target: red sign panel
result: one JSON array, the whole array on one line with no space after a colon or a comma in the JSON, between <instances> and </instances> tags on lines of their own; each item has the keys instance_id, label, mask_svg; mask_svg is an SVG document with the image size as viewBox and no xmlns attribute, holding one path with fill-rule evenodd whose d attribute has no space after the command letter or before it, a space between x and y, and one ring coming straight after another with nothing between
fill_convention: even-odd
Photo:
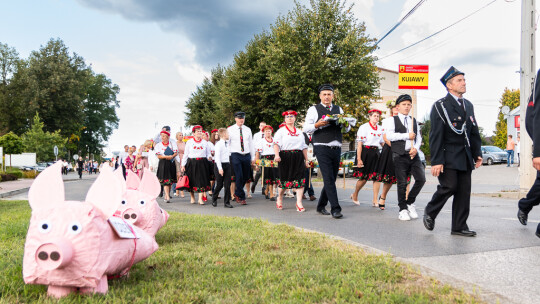
<instances>
[{"instance_id":1,"label":"red sign panel","mask_svg":"<svg viewBox=\"0 0 540 304\"><path fill-rule=\"evenodd\" d=\"M399 65L398 88L401 89L428 89L429 73L429 65Z\"/></svg>"},{"instance_id":2,"label":"red sign panel","mask_svg":"<svg viewBox=\"0 0 540 304\"><path fill-rule=\"evenodd\" d=\"M519 115L514 117L515 121L514 120L515 125L515 128L519 129L520 127L520 117Z\"/></svg>"}]
</instances>

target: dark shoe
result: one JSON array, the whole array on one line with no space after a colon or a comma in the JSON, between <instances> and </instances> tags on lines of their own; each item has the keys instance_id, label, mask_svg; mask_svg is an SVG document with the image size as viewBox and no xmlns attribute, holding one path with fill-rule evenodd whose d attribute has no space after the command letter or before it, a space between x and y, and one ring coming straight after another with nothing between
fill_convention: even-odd
<instances>
[{"instance_id":1,"label":"dark shoe","mask_svg":"<svg viewBox=\"0 0 540 304\"><path fill-rule=\"evenodd\" d=\"M162 198L163 196L163 192L164 191L160 192L159 197Z\"/></svg>"},{"instance_id":2,"label":"dark shoe","mask_svg":"<svg viewBox=\"0 0 540 304\"><path fill-rule=\"evenodd\" d=\"M265 195L266 200L267 199L269 199L271 198L267 195ZM264 194L263 193L263 195L264 195Z\"/></svg>"},{"instance_id":3,"label":"dark shoe","mask_svg":"<svg viewBox=\"0 0 540 304\"><path fill-rule=\"evenodd\" d=\"M540 238L540 223L537 227L537 229L535 235Z\"/></svg>"},{"instance_id":4,"label":"dark shoe","mask_svg":"<svg viewBox=\"0 0 540 304\"><path fill-rule=\"evenodd\" d=\"M229 203L227 203L223 206L226 208L233 208L233 206Z\"/></svg>"},{"instance_id":5,"label":"dark shoe","mask_svg":"<svg viewBox=\"0 0 540 304\"><path fill-rule=\"evenodd\" d=\"M246 200L241 200L238 202L242 205L247 205L247 204Z\"/></svg>"},{"instance_id":6,"label":"dark shoe","mask_svg":"<svg viewBox=\"0 0 540 304\"><path fill-rule=\"evenodd\" d=\"M308 198L304 195L302 195L302 199L306 199Z\"/></svg>"},{"instance_id":7,"label":"dark shoe","mask_svg":"<svg viewBox=\"0 0 540 304\"><path fill-rule=\"evenodd\" d=\"M241 202L240 198L235 194L233 194L233 201L235 201L239 203Z\"/></svg>"},{"instance_id":8,"label":"dark shoe","mask_svg":"<svg viewBox=\"0 0 540 304\"><path fill-rule=\"evenodd\" d=\"M451 235L456 235L470 237L476 236L476 233L477 232L466 229L468 230L451 231Z\"/></svg>"},{"instance_id":9,"label":"dark shoe","mask_svg":"<svg viewBox=\"0 0 540 304\"><path fill-rule=\"evenodd\" d=\"M528 214L524 212L520 209L518 209L517 217L519 221L522 225L527 225L528 215Z\"/></svg>"},{"instance_id":10,"label":"dark shoe","mask_svg":"<svg viewBox=\"0 0 540 304\"><path fill-rule=\"evenodd\" d=\"M337 212L332 213L332 217L336 219L342 218L343 216L340 211L335 211Z\"/></svg>"},{"instance_id":11,"label":"dark shoe","mask_svg":"<svg viewBox=\"0 0 540 304\"><path fill-rule=\"evenodd\" d=\"M427 230L432 231L434 229L435 221L433 218L428 215L424 215L423 220L424 225Z\"/></svg>"},{"instance_id":12,"label":"dark shoe","mask_svg":"<svg viewBox=\"0 0 540 304\"><path fill-rule=\"evenodd\" d=\"M251 187L251 193L255 193L255 188L256 184L254 182L253 185Z\"/></svg>"},{"instance_id":13,"label":"dark shoe","mask_svg":"<svg viewBox=\"0 0 540 304\"><path fill-rule=\"evenodd\" d=\"M309 199L311 200L309 201L313 201L317 199L316 198L314 195L310 195Z\"/></svg>"},{"instance_id":14,"label":"dark shoe","mask_svg":"<svg viewBox=\"0 0 540 304\"><path fill-rule=\"evenodd\" d=\"M330 211L329 213L326 209L320 209L322 210L317 210L318 213L322 215L330 215Z\"/></svg>"},{"instance_id":15,"label":"dark shoe","mask_svg":"<svg viewBox=\"0 0 540 304\"><path fill-rule=\"evenodd\" d=\"M213 207L217 207L217 201L213 200L212 201L212 205Z\"/></svg>"},{"instance_id":16,"label":"dark shoe","mask_svg":"<svg viewBox=\"0 0 540 304\"><path fill-rule=\"evenodd\" d=\"M270 201L276 201L276 199L277 198L274 197L270 198Z\"/></svg>"}]
</instances>

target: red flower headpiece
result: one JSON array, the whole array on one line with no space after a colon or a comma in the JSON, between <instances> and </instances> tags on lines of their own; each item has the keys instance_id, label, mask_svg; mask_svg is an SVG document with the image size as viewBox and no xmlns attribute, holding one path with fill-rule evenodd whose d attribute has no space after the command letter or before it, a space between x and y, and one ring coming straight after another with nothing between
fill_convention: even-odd
<instances>
[{"instance_id":1,"label":"red flower headpiece","mask_svg":"<svg viewBox=\"0 0 540 304\"><path fill-rule=\"evenodd\" d=\"M163 130L159 133L162 134L160 133L165 134L170 137L170 133L166 131Z\"/></svg>"},{"instance_id":2,"label":"red flower headpiece","mask_svg":"<svg viewBox=\"0 0 540 304\"><path fill-rule=\"evenodd\" d=\"M196 131L194 130L201 129L202 131L203 127L199 125L197 125L193 127L192 130L193 133Z\"/></svg>"},{"instance_id":3,"label":"red flower headpiece","mask_svg":"<svg viewBox=\"0 0 540 304\"><path fill-rule=\"evenodd\" d=\"M273 127L269 125L267 125L263 127L262 131L264 132L266 128L267 130L267 128L271 129L272 133L273 131Z\"/></svg>"},{"instance_id":4,"label":"red flower headpiece","mask_svg":"<svg viewBox=\"0 0 540 304\"><path fill-rule=\"evenodd\" d=\"M378 115L382 115L382 111L381 111L377 109L371 109L373 110L369 110L368 113L377 112L380 114Z\"/></svg>"},{"instance_id":5,"label":"red flower headpiece","mask_svg":"<svg viewBox=\"0 0 540 304\"><path fill-rule=\"evenodd\" d=\"M295 111L286 111L282 113L282 116L291 115L297 116L297 112Z\"/></svg>"},{"instance_id":6,"label":"red flower headpiece","mask_svg":"<svg viewBox=\"0 0 540 304\"><path fill-rule=\"evenodd\" d=\"M214 129L210 132L213 133L218 132L218 129Z\"/></svg>"}]
</instances>

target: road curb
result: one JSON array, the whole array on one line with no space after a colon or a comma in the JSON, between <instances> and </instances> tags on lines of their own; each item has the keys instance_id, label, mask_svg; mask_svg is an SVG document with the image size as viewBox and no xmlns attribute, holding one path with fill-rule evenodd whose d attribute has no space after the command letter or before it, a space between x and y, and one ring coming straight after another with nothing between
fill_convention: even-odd
<instances>
[{"instance_id":1,"label":"road curb","mask_svg":"<svg viewBox=\"0 0 540 304\"><path fill-rule=\"evenodd\" d=\"M29 190L30 187L24 187L22 188L21 188L9 191L2 193L0 193L0 198L6 198L20 194L25 192ZM78 181L82 179L75 178L73 179L67 179L63 180L63 182L67 182Z\"/></svg>"}]
</instances>

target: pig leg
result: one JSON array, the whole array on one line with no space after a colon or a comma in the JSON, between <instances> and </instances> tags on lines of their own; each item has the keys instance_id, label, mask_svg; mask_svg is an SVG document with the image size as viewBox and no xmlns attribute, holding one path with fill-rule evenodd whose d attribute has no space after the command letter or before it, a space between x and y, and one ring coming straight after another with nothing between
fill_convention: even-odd
<instances>
[{"instance_id":1,"label":"pig leg","mask_svg":"<svg viewBox=\"0 0 540 304\"><path fill-rule=\"evenodd\" d=\"M96 287L82 288L80 288L80 293L83 294L97 293L106 294L108 290L108 286L107 275L103 275L101 279L98 283Z\"/></svg>"},{"instance_id":2,"label":"pig leg","mask_svg":"<svg viewBox=\"0 0 540 304\"><path fill-rule=\"evenodd\" d=\"M77 288L68 286L63 286L49 285L48 287L47 294L55 298L61 298L67 296L71 293L76 291Z\"/></svg>"}]
</instances>

